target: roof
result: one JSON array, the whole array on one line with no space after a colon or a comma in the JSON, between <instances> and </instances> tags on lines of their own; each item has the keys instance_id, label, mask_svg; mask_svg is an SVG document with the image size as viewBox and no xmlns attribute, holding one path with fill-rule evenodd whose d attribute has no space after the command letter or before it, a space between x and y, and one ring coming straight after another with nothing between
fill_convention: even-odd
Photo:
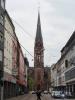
<instances>
[{"instance_id":1,"label":"roof","mask_svg":"<svg viewBox=\"0 0 75 100\"><path fill-rule=\"evenodd\" d=\"M43 40L41 30L41 26L40 17L40 13L38 11L38 19L37 26L36 37L35 41L42 41Z\"/></svg>"},{"instance_id":2,"label":"roof","mask_svg":"<svg viewBox=\"0 0 75 100\"><path fill-rule=\"evenodd\" d=\"M62 49L61 52L63 52L66 46L67 48L72 42L75 38L75 30L72 35L66 44Z\"/></svg>"}]
</instances>

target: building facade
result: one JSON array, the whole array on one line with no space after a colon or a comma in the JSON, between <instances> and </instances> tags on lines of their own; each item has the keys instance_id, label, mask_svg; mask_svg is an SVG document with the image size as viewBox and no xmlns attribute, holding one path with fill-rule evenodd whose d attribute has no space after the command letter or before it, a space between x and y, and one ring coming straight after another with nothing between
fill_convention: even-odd
<instances>
[{"instance_id":1,"label":"building facade","mask_svg":"<svg viewBox=\"0 0 75 100\"><path fill-rule=\"evenodd\" d=\"M28 67L28 91L32 91L35 90L34 84L35 82L34 77L35 79L34 74L34 67Z\"/></svg>"},{"instance_id":2,"label":"building facade","mask_svg":"<svg viewBox=\"0 0 75 100\"><path fill-rule=\"evenodd\" d=\"M53 83L54 84L56 83L57 80L57 84L55 85L57 90L63 90L65 93L65 91L68 92L68 93L73 95L74 97L75 95L75 30L72 35L66 44L61 51L61 57L60 58L55 65L54 64L52 68L51 66L51 80ZM56 73L55 75L54 73L54 68ZM53 72L52 70L53 68ZM53 84L52 86L54 86ZM56 78L56 81L55 80Z\"/></svg>"},{"instance_id":3,"label":"building facade","mask_svg":"<svg viewBox=\"0 0 75 100\"><path fill-rule=\"evenodd\" d=\"M61 51L61 57L65 58L64 59L65 73L65 79L66 87L66 91L67 91L73 95L74 97L75 95L75 30L72 35L66 44Z\"/></svg>"},{"instance_id":4,"label":"building facade","mask_svg":"<svg viewBox=\"0 0 75 100\"><path fill-rule=\"evenodd\" d=\"M53 64L51 67L51 87L53 88L57 86L57 71L56 64Z\"/></svg>"},{"instance_id":5,"label":"building facade","mask_svg":"<svg viewBox=\"0 0 75 100\"><path fill-rule=\"evenodd\" d=\"M24 92L25 90L26 85L25 76L25 67L24 56L22 50L20 46L20 43L19 46L19 64L18 75L17 82L19 89L20 93Z\"/></svg>"},{"instance_id":6,"label":"building facade","mask_svg":"<svg viewBox=\"0 0 75 100\"><path fill-rule=\"evenodd\" d=\"M15 91L16 85L16 78L12 76L13 64L13 47L12 49L13 45L13 37L12 36L14 35L15 31L14 25L13 24L6 10L5 12L5 24L4 28L5 26L4 31L4 76L3 74L4 80L4 98L8 98L16 95L16 89Z\"/></svg>"},{"instance_id":7,"label":"building facade","mask_svg":"<svg viewBox=\"0 0 75 100\"><path fill-rule=\"evenodd\" d=\"M25 67L24 71L25 81L26 82L25 87L25 93L29 92L28 91L28 72L29 62L27 58L28 57L24 57Z\"/></svg>"},{"instance_id":8,"label":"building facade","mask_svg":"<svg viewBox=\"0 0 75 100\"><path fill-rule=\"evenodd\" d=\"M64 59L61 57L56 64L57 72L57 87L56 85L57 89L58 90L62 90L64 93L66 89L65 78L65 72Z\"/></svg>"},{"instance_id":9,"label":"building facade","mask_svg":"<svg viewBox=\"0 0 75 100\"><path fill-rule=\"evenodd\" d=\"M3 95L3 73L4 67L3 69L4 58L3 60L4 56L4 18L5 4L5 0L0 0L0 100L2 100L3 96L2 93Z\"/></svg>"},{"instance_id":10,"label":"building facade","mask_svg":"<svg viewBox=\"0 0 75 100\"><path fill-rule=\"evenodd\" d=\"M44 67L44 90L48 90L48 92L51 88L51 68L49 67Z\"/></svg>"},{"instance_id":11,"label":"building facade","mask_svg":"<svg viewBox=\"0 0 75 100\"><path fill-rule=\"evenodd\" d=\"M38 17L37 28L35 41L34 52L34 69L35 83L35 89L39 89L37 90L43 89L44 83L44 51L43 40L41 30L41 26L40 17L40 13L38 13Z\"/></svg>"},{"instance_id":12,"label":"building facade","mask_svg":"<svg viewBox=\"0 0 75 100\"><path fill-rule=\"evenodd\" d=\"M4 85L4 96L5 100L7 98L13 97L20 94L25 93L27 85L27 81L26 76L27 72L25 58L22 51L20 44L15 32L15 28L12 22L12 20L11 20L9 15L7 11L5 11L5 21L4 36L4 71L3 75Z\"/></svg>"}]
</instances>

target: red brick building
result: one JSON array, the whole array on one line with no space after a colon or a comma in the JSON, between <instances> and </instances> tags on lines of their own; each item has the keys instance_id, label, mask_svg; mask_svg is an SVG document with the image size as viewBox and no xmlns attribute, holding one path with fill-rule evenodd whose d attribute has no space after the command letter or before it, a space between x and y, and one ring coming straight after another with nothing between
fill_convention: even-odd
<instances>
[{"instance_id":1,"label":"red brick building","mask_svg":"<svg viewBox=\"0 0 75 100\"><path fill-rule=\"evenodd\" d=\"M39 90L44 88L44 51L43 40L41 30L41 26L40 17L40 13L38 13L38 17L37 28L35 41L34 52L34 69L35 83L35 89L38 89Z\"/></svg>"}]
</instances>

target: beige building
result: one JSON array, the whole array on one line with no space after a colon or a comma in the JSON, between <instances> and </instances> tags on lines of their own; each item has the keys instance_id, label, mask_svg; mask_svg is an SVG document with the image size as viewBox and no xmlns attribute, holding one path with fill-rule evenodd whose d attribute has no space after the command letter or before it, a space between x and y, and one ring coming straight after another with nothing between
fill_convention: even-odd
<instances>
[{"instance_id":1,"label":"beige building","mask_svg":"<svg viewBox=\"0 0 75 100\"><path fill-rule=\"evenodd\" d=\"M15 91L16 92L15 90L16 86L16 79L13 75L12 77L12 73L13 65L12 67L13 59L12 49L13 51L12 46L12 42L13 36L15 29L13 24L6 10L5 13L5 19L4 34L4 73L3 77L4 81L4 98L6 98L11 97L16 95Z\"/></svg>"},{"instance_id":2,"label":"beige building","mask_svg":"<svg viewBox=\"0 0 75 100\"><path fill-rule=\"evenodd\" d=\"M51 85L54 90L65 90L65 85L66 87L65 80L65 68L64 63L62 58L60 58L57 63L52 65L51 68Z\"/></svg>"},{"instance_id":3,"label":"beige building","mask_svg":"<svg viewBox=\"0 0 75 100\"><path fill-rule=\"evenodd\" d=\"M56 64L57 68L57 86L65 86L66 85L65 82L65 68L64 59L61 57Z\"/></svg>"},{"instance_id":4,"label":"beige building","mask_svg":"<svg viewBox=\"0 0 75 100\"><path fill-rule=\"evenodd\" d=\"M56 87L57 85L57 71L56 64L53 64L51 67L51 87Z\"/></svg>"},{"instance_id":5,"label":"beige building","mask_svg":"<svg viewBox=\"0 0 75 100\"><path fill-rule=\"evenodd\" d=\"M10 20L8 13L6 11L5 16L5 28L4 39L5 37L4 46L4 72L6 72L10 74L12 74L12 38L14 37L12 37L14 33L14 27Z\"/></svg>"}]
</instances>

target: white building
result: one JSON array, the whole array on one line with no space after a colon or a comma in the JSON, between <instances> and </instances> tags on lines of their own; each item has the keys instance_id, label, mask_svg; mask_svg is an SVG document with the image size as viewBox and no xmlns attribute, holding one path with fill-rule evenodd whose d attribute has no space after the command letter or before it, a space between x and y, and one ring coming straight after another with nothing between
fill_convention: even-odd
<instances>
[{"instance_id":1,"label":"white building","mask_svg":"<svg viewBox=\"0 0 75 100\"><path fill-rule=\"evenodd\" d=\"M57 85L57 71L56 64L53 64L51 67L51 87L56 87Z\"/></svg>"},{"instance_id":2,"label":"white building","mask_svg":"<svg viewBox=\"0 0 75 100\"><path fill-rule=\"evenodd\" d=\"M71 94L75 95L75 33L74 31L72 35L64 47L61 51L61 57L64 58L64 64L65 68L64 66L65 74L65 82L67 91L73 93Z\"/></svg>"}]
</instances>

